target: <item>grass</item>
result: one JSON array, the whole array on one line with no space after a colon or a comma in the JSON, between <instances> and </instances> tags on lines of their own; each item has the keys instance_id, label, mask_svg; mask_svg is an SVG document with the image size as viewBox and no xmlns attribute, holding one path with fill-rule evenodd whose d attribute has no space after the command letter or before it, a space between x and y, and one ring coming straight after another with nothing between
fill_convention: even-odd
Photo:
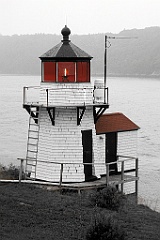
<instances>
[{"instance_id":1,"label":"grass","mask_svg":"<svg viewBox=\"0 0 160 240\"><path fill-rule=\"evenodd\" d=\"M103 216L102 216L98 218L96 223L97 224L95 224L89 228L86 234L86 240L121 240L125 240L126 238L126 233L123 229L116 221L116 220L111 217L106 218Z\"/></svg>"},{"instance_id":2,"label":"grass","mask_svg":"<svg viewBox=\"0 0 160 240\"><path fill-rule=\"evenodd\" d=\"M117 226L118 225L126 234L126 240L160 240L160 214L143 205L136 205L132 198L126 198L125 203L116 210L116 211L95 205L93 205L93 201L91 201L91 194L96 194L96 191L85 191L80 195L74 192L64 191L65 192L55 191L48 191L47 189L36 187L38 186L27 184L6 183L8 184L0 183L0 232L1 240L26 240L30 239L39 240L43 239L52 240L59 240L86 239L87 233L97 223L97 219L111 218Z\"/></svg>"},{"instance_id":3,"label":"grass","mask_svg":"<svg viewBox=\"0 0 160 240\"><path fill-rule=\"evenodd\" d=\"M115 187L109 186L106 188L104 188L91 194L91 200L95 206L95 203L98 207L105 208L115 211L117 211L124 203L125 195L121 194Z\"/></svg>"},{"instance_id":4,"label":"grass","mask_svg":"<svg viewBox=\"0 0 160 240\"><path fill-rule=\"evenodd\" d=\"M12 164L11 164L8 166L7 167L1 164L0 165L0 179L5 179L14 180L19 178L19 168Z\"/></svg>"}]
</instances>

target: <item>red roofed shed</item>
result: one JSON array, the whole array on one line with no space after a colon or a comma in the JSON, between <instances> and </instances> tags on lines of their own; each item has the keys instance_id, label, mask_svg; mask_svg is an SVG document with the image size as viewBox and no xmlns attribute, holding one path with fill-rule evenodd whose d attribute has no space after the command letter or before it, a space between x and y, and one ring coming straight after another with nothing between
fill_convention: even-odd
<instances>
[{"instance_id":1,"label":"red roofed shed","mask_svg":"<svg viewBox=\"0 0 160 240\"><path fill-rule=\"evenodd\" d=\"M96 133L99 134L109 133L114 132L118 132L129 131L138 130L139 128L138 126L123 114L118 112L117 113L113 113L101 115L101 116L98 120L96 124Z\"/></svg>"},{"instance_id":2,"label":"red roofed shed","mask_svg":"<svg viewBox=\"0 0 160 240\"><path fill-rule=\"evenodd\" d=\"M103 143L100 143L99 147L101 147L101 144L105 147L104 152L105 158L107 163L111 162L115 162L117 161L117 157L120 151L119 148L120 148L124 150L123 155L128 155L126 154L125 151L131 151L132 147L134 150L135 146L135 142L134 134L131 134L131 131L134 131L139 129L139 127L122 113L116 112L118 113L112 113L101 115L96 124L96 134L99 135L104 135L105 137L104 142L104 146ZM118 171L117 167L117 164L111 165L110 170L116 173ZM119 133L122 136L123 131L125 136L119 141ZM125 132L127 132L128 130L128 134L126 136ZM99 137L103 139L104 137Z\"/></svg>"}]
</instances>

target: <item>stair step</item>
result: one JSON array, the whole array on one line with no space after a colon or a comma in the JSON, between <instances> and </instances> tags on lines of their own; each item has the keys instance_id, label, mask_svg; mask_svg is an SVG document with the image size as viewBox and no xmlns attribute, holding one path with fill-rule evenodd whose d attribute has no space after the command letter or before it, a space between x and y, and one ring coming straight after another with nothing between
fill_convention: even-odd
<instances>
[{"instance_id":1,"label":"stair step","mask_svg":"<svg viewBox=\"0 0 160 240\"><path fill-rule=\"evenodd\" d=\"M36 133L40 131L32 130L29 129L29 132L36 132Z\"/></svg>"},{"instance_id":2,"label":"stair step","mask_svg":"<svg viewBox=\"0 0 160 240\"><path fill-rule=\"evenodd\" d=\"M38 144L28 143L28 145L33 146L38 146Z\"/></svg>"},{"instance_id":3,"label":"stair step","mask_svg":"<svg viewBox=\"0 0 160 240\"><path fill-rule=\"evenodd\" d=\"M26 162L27 160L30 161L36 161L37 159L38 158L28 157L26 158Z\"/></svg>"},{"instance_id":4,"label":"stair step","mask_svg":"<svg viewBox=\"0 0 160 240\"><path fill-rule=\"evenodd\" d=\"M37 164L32 164L26 163L26 166L31 166L35 167L36 165Z\"/></svg>"},{"instance_id":5,"label":"stair step","mask_svg":"<svg viewBox=\"0 0 160 240\"><path fill-rule=\"evenodd\" d=\"M29 137L27 138L33 139L37 139L38 141L38 137Z\"/></svg>"},{"instance_id":6,"label":"stair step","mask_svg":"<svg viewBox=\"0 0 160 240\"><path fill-rule=\"evenodd\" d=\"M28 148L27 152L32 152L37 153L39 151L35 150L29 150Z\"/></svg>"},{"instance_id":7,"label":"stair step","mask_svg":"<svg viewBox=\"0 0 160 240\"><path fill-rule=\"evenodd\" d=\"M38 129L36 130L29 129L29 132L34 132L38 133L39 132Z\"/></svg>"}]
</instances>

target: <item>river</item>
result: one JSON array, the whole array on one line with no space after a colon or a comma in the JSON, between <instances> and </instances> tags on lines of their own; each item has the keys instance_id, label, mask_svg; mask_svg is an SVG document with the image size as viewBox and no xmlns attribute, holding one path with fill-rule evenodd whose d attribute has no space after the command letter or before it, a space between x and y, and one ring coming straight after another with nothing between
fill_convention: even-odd
<instances>
[{"instance_id":1,"label":"river","mask_svg":"<svg viewBox=\"0 0 160 240\"><path fill-rule=\"evenodd\" d=\"M147 205L155 210L160 211L160 136L160 79L138 78L107 78L107 84L109 88L109 103L110 105L109 112L122 112L139 126L141 128L138 132L138 146L139 168L139 174L140 178L139 183L139 201ZM23 86L34 86L39 85L40 80L40 76L9 76L1 75L0 78L0 163L6 166L12 163L18 166L17 158L20 157L24 158L26 153L27 134L28 126L28 114L22 107L22 98L23 100L22 92ZM97 77L93 79L102 79Z\"/></svg>"}]
</instances>

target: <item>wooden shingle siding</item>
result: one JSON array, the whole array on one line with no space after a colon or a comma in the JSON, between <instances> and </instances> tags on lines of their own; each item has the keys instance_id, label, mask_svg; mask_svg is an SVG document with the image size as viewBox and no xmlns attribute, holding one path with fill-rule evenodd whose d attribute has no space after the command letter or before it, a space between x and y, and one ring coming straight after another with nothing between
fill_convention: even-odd
<instances>
[{"instance_id":1,"label":"wooden shingle siding","mask_svg":"<svg viewBox=\"0 0 160 240\"><path fill-rule=\"evenodd\" d=\"M98 148L97 147L95 126L93 116L93 111L92 107L87 107L81 122L81 124L77 127L77 116L76 107L68 108L58 108L58 106L55 110L55 126L52 125L47 111L43 107L40 115L40 125L39 140L38 153L37 172L36 177L43 180L52 181L58 182L60 178L60 165L51 163L48 162L71 163L69 164L64 164L63 169L63 182L81 182L85 180L83 161L83 156L82 135L81 131L88 130L92 129L93 158L93 162L98 162L100 157ZM99 175L101 169L93 169L93 173ZM43 163L40 161L47 161L48 163ZM78 165L73 163L79 163Z\"/></svg>"},{"instance_id":2,"label":"wooden shingle siding","mask_svg":"<svg viewBox=\"0 0 160 240\"><path fill-rule=\"evenodd\" d=\"M101 134L103 135L97 135L97 143L98 149L99 159L99 163L101 163L103 164L96 167L97 171L96 172L102 175L102 174L106 174L106 169L105 165L103 165L105 162L105 134Z\"/></svg>"},{"instance_id":3,"label":"wooden shingle siding","mask_svg":"<svg viewBox=\"0 0 160 240\"><path fill-rule=\"evenodd\" d=\"M118 133L118 142L117 155L126 156L132 156L137 157L137 131L125 131L127 132L122 132ZM127 161L129 162L125 163L125 168L124 170L134 169L135 167L135 163L132 161ZM120 170L120 163L118 166L118 170ZM123 160L123 158L119 158L122 160Z\"/></svg>"},{"instance_id":4,"label":"wooden shingle siding","mask_svg":"<svg viewBox=\"0 0 160 240\"><path fill-rule=\"evenodd\" d=\"M137 155L137 131L128 131L124 132L119 132L118 135L117 154L117 155L124 156L129 156L136 157ZM100 134L102 135L97 135L97 141L99 157L99 163L104 163L105 161L105 134ZM135 162L133 161L132 161L125 162L125 166L124 164L125 170L135 169ZM102 165L96 168L99 169L99 173L101 174L105 174L106 172L106 171L105 167ZM118 163L118 171L121 171L121 163ZM126 158L121 157L120 160L125 160Z\"/></svg>"},{"instance_id":5,"label":"wooden shingle siding","mask_svg":"<svg viewBox=\"0 0 160 240\"><path fill-rule=\"evenodd\" d=\"M68 84L57 84L59 83L52 84L52 86L42 83L43 88L40 89L40 104L46 104L47 98L47 94L46 89L48 89L48 101L49 105L64 106L78 105L91 104L93 103L93 87L92 89L90 83L80 84L76 83L72 84L66 83Z\"/></svg>"},{"instance_id":6,"label":"wooden shingle siding","mask_svg":"<svg viewBox=\"0 0 160 240\"><path fill-rule=\"evenodd\" d=\"M127 132L122 132L118 133L118 148L117 153L118 155L127 156L132 156L136 157L137 155L137 131L125 131ZM126 194L130 194L135 192L135 182L133 181L125 184L124 185L124 193ZM126 161L124 165L124 169L125 171L133 169L135 169L135 161ZM127 174L131 176L131 175L135 176L135 172L128 172L130 173L125 173L126 176ZM121 171L121 167L119 163L118 166L118 170ZM122 160L123 160L123 158L119 158Z\"/></svg>"},{"instance_id":7,"label":"wooden shingle siding","mask_svg":"<svg viewBox=\"0 0 160 240\"><path fill-rule=\"evenodd\" d=\"M131 182L125 183L124 186L124 193L126 194L130 194L135 193L135 182L133 181Z\"/></svg>"},{"instance_id":8,"label":"wooden shingle siding","mask_svg":"<svg viewBox=\"0 0 160 240\"><path fill-rule=\"evenodd\" d=\"M135 157L137 156L137 131L125 131L127 132L122 132L118 133L118 155L136 156Z\"/></svg>"}]
</instances>

